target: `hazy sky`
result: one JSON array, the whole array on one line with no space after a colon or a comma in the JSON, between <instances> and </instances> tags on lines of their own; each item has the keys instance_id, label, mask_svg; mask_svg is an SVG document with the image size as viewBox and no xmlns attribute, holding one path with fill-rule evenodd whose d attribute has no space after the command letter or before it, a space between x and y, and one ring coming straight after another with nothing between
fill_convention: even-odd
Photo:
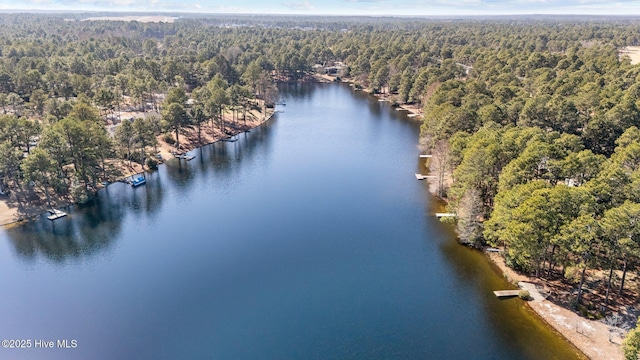
<instances>
[{"instance_id":1,"label":"hazy sky","mask_svg":"<svg viewBox=\"0 0 640 360\"><path fill-rule=\"evenodd\" d=\"M598 0L0 0L0 9L76 10L141 11L164 11L226 13L300 14L367 15L468 15L501 14L587 14L602 15L607 14L640 15L640 0L631 1L627 0L614 1Z\"/></svg>"}]
</instances>

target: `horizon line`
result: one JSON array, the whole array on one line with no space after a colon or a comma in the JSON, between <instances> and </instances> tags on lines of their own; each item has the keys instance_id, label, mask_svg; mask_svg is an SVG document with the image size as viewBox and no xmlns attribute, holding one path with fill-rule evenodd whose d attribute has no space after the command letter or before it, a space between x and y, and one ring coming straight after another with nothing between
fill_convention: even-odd
<instances>
[{"instance_id":1,"label":"horizon line","mask_svg":"<svg viewBox=\"0 0 640 360\"><path fill-rule=\"evenodd\" d=\"M587 13L496 13L466 14L449 14L445 13L441 14L406 15L398 14L355 14L309 13L259 13L227 12L209 12L174 10L123 10L57 9L12 9L0 8L0 13L31 13L80 14L99 13L122 14L184 14L204 16L211 15L261 16L279 16L302 17L328 17L345 18L349 17L370 18L413 18L417 19L428 18L446 18L454 17L458 18L501 17L523 17L527 16L540 17L560 17L583 16L598 18L605 17L610 17L629 18L640 17L640 13L630 14L608 13L599 14Z\"/></svg>"}]
</instances>

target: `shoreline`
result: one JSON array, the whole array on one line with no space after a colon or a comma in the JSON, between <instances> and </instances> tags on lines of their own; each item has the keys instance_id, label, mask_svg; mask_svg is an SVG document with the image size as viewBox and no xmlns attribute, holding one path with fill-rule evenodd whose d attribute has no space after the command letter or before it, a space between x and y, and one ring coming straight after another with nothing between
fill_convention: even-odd
<instances>
[{"instance_id":1,"label":"shoreline","mask_svg":"<svg viewBox=\"0 0 640 360\"><path fill-rule=\"evenodd\" d=\"M10 196L0 198L0 227L6 228L10 226L19 224L49 212L47 204L20 203L16 201ZM201 143L192 142L183 147L184 143L181 143L180 152L186 152L191 151L204 146L210 145L221 140L226 137L234 136L246 131L257 127L272 119L277 112L275 108L267 112L267 116L263 119L256 118L254 114L247 114L255 117L251 120L247 120L247 124L233 127L228 133L223 133L208 125L202 127L205 134L206 132L205 141ZM167 144L160 139L163 135L158 135L158 153L162 154L163 159L158 166L175 157L170 152L176 148ZM132 170L127 167L121 176L114 181L107 184L107 186L115 182L119 182L134 175L149 171L153 171L136 163ZM58 209L78 204L68 199L65 195L65 197L53 198L52 201L54 208ZM191 137L196 136L197 132L194 128L191 135ZM189 136L184 136L185 140Z\"/></svg>"},{"instance_id":2,"label":"shoreline","mask_svg":"<svg viewBox=\"0 0 640 360\"><path fill-rule=\"evenodd\" d=\"M564 338L586 357L595 360L624 359L620 345L609 341L609 330L607 325L598 321L586 319L566 308L560 306L547 299L544 295L536 290L535 284L545 286L544 281L520 274L507 267L502 257L496 253L485 253L490 264L494 265L498 274L506 278L509 282L517 284L523 282L530 284L534 284L533 288L527 287L531 292L533 300L526 302L528 308L532 311L557 333ZM0 198L0 226L6 227L22 223L47 212L46 205L38 205L20 204L15 207L10 207L7 203L8 198ZM233 128L231 135L213 130L205 142L194 146L190 144L182 147L185 143L181 143L180 152L191 151L201 147L215 143L228 136L233 136L257 127L272 119L277 112L274 107L263 119L252 119L247 125ZM163 163L173 157L168 149L175 148L161 141L157 148L164 158ZM55 208L67 207L76 204L65 198L59 198L54 202ZM418 109L411 109L399 104L398 108L402 108L411 114L419 115L409 118L416 118L422 115ZM139 173L134 171L121 175L118 181ZM386 94L369 94L379 99L390 96ZM429 183L429 191L433 197L445 201L436 195ZM319 77L325 82L335 82L328 77ZM614 336L614 341L620 343L622 339ZM339 80L343 82L353 84L353 81ZM16 217L21 210L24 215Z\"/></svg>"},{"instance_id":3,"label":"shoreline","mask_svg":"<svg viewBox=\"0 0 640 360\"><path fill-rule=\"evenodd\" d=\"M621 348L622 337L616 335L611 336L613 341L609 341L609 327L605 323L595 320L589 320L568 309L548 300L545 294L546 285L543 280L534 278L518 273L507 266L503 258L497 253L484 252L487 259L493 266L497 272L509 282L529 291L533 300L525 302L531 310L558 334L563 337L586 357L593 360L624 360L624 355ZM538 290L542 288L542 293Z\"/></svg>"},{"instance_id":4,"label":"shoreline","mask_svg":"<svg viewBox=\"0 0 640 360\"><path fill-rule=\"evenodd\" d=\"M372 93L371 89L367 88L355 88L355 81L351 77L336 79L338 77L324 74L313 74L312 76L318 83L327 83L338 82L350 84L354 91L362 91L377 98L380 102L388 102L393 103L391 97L395 94L383 93L385 94L377 93ZM409 104L400 103L391 106L398 111L406 111L409 118L417 120L422 120L423 113L421 107Z\"/></svg>"},{"instance_id":5,"label":"shoreline","mask_svg":"<svg viewBox=\"0 0 640 360\"><path fill-rule=\"evenodd\" d=\"M558 305L547 299L547 297L537 289L540 285L545 288L544 281L519 274L507 266L504 260L499 254L484 252L488 262L497 274L506 278L509 282L518 286L523 283L523 287L530 291L533 300L526 301L527 308L531 311L556 333L572 345L581 356L594 360L623 360L624 356L620 345L623 340L618 336L613 336L612 340L617 343L609 341L609 327L602 322L587 319L568 309ZM421 109L417 109L405 104L399 104L396 109L403 109L413 115L408 117L421 120L423 115ZM446 204L446 200L436 195L436 187L429 178L428 185L429 191L433 198L438 199ZM373 94L365 89L361 89L376 98L389 100L389 94ZM325 82L335 81L335 78L325 75L315 76ZM344 80L339 81L354 85L353 80Z\"/></svg>"}]
</instances>

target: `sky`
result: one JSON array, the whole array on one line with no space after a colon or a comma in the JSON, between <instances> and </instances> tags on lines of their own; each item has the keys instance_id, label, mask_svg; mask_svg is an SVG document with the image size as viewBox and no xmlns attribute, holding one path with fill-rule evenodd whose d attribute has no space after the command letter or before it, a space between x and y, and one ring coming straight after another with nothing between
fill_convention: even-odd
<instances>
[{"instance_id":1,"label":"sky","mask_svg":"<svg viewBox=\"0 0 640 360\"><path fill-rule=\"evenodd\" d=\"M617 1L595 0L0 0L0 10L18 9L22 10L111 11L180 12L215 13L329 15L421 16L440 15L500 15L523 14L569 14L614 15L640 15L640 0L621 0Z\"/></svg>"}]
</instances>

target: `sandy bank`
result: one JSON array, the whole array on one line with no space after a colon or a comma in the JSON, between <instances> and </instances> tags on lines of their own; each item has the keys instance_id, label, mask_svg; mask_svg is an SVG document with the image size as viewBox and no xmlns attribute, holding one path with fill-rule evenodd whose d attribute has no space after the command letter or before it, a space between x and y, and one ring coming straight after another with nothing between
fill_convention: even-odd
<instances>
[{"instance_id":1,"label":"sandy bank","mask_svg":"<svg viewBox=\"0 0 640 360\"><path fill-rule=\"evenodd\" d=\"M500 270L507 280L530 291L533 299L527 303L531 308L537 314L554 329L563 336L584 354L592 360L620 360L624 359L620 344L622 340L618 332L612 332L611 341L609 341L609 328L606 324L599 321L586 319L570 310L560 306L547 299L549 291L542 280L517 273L506 265L503 258L498 253L488 253L488 257Z\"/></svg>"}]
</instances>

